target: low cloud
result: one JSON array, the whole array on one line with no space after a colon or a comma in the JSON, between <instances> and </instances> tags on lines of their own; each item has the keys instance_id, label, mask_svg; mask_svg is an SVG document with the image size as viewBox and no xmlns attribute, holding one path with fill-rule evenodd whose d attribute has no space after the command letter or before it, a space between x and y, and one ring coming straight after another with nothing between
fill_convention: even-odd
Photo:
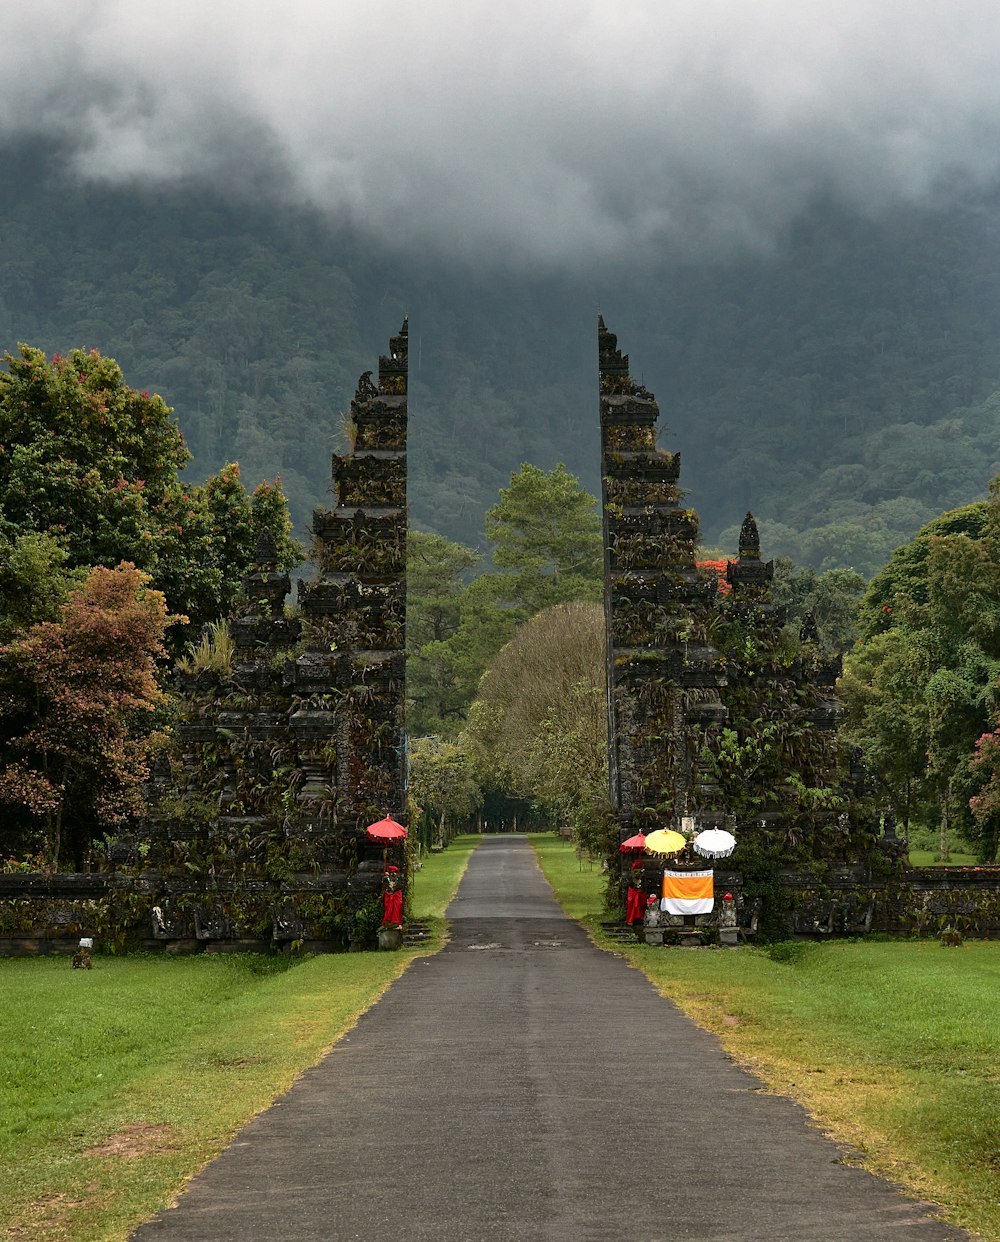
<instances>
[{"instance_id":1,"label":"low cloud","mask_svg":"<svg viewBox=\"0 0 1000 1242\"><path fill-rule=\"evenodd\" d=\"M817 195L832 195L867 213L991 183L1000 166L1000 9L993 0L927 0L923 3L861 0L618 0L618 4L461 0L397 2L181 0L142 6L131 0L40 0L5 17L0 52L0 136L56 138L68 151L75 176L114 180L203 178L245 194L263 186L352 221L383 240L511 263L569 267L668 250L701 254L718 248L767 247L780 227Z\"/></svg>"}]
</instances>

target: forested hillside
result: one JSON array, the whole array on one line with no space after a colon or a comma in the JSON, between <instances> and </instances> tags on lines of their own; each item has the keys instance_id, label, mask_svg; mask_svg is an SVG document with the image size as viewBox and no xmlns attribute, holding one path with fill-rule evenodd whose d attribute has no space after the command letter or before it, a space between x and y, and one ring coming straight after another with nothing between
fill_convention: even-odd
<instances>
[{"instance_id":1,"label":"forested hillside","mask_svg":"<svg viewBox=\"0 0 1000 1242\"><path fill-rule=\"evenodd\" d=\"M598 489L595 323L599 308L632 357L632 368L660 399L665 443L683 453L683 480L700 512L706 543L736 544L733 526L750 506L760 518L765 551L823 567L844 564L872 573L904 539L941 510L980 497L1000 462L1000 263L995 200L970 200L964 210L899 210L890 218L869 221L820 203L770 253L662 263L642 270L553 275L441 262L408 250L389 251L312 212L279 206L272 185L254 204L189 185L154 189L68 184L53 151L7 149L0 181L0 347L23 341L50 351L93 346L119 360L129 383L164 395L195 454L196 478L238 458L247 486L280 473L301 531L313 506L326 503L330 459L358 374L371 367L405 312L411 316L411 508L416 524L474 546L482 543L482 515L523 460L548 469L561 460L591 490Z\"/></svg>"}]
</instances>

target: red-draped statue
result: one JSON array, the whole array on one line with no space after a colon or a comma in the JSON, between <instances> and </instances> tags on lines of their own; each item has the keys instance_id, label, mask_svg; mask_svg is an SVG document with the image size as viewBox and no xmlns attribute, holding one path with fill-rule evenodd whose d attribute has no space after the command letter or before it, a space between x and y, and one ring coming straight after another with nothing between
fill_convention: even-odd
<instances>
[{"instance_id":1,"label":"red-draped statue","mask_svg":"<svg viewBox=\"0 0 1000 1242\"><path fill-rule=\"evenodd\" d=\"M398 927L402 925L403 917L403 894L400 884L400 878L399 868L394 865L388 865L384 872L385 884L383 895L384 911L382 925Z\"/></svg>"},{"instance_id":2,"label":"red-draped statue","mask_svg":"<svg viewBox=\"0 0 1000 1242\"><path fill-rule=\"evenodd\" d=\"M640 888L636 887L630 882L627 889L626 914L626 923L630 925L634 923L643 923L645 913L650 897ZM638 878L641 883L643 864L641 860L635 860L632 864L632 873L640 869Z\"/></svg>"}]
</instances>

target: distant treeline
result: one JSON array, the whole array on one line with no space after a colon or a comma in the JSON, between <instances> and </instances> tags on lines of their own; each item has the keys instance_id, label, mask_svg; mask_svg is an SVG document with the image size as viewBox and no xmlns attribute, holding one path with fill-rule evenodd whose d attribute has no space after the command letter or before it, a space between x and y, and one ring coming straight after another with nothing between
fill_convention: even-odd
<instances>
[{"instance_id":1,"label":"distant treeline","mask_svg":"<svg viewBox=\"0 0 1000 1242\"><path fill-rule=\"evenodd\" d=\"M822 203L791 229L774 254L571 276L479 271L387 249L312 212L221 198L198 186L120 188L67 182L56 151L6 150L0 194L0 345L11 349L19 339L50 351L94 346L119 360L131 384L161 393L175 411L202 477L237 458L248 486L279 473L302 534L313 506L328 504L329 462L358 375L372 366L405 312L411 314L410 501L414 524L471 545L480 540L484 513L523 460L547 469L562 461L592 492L598 489L595 324L599 307L663 409L664 442L683 451L683 481L701 514L705 540L734 551L736 526L748 507L760 518L765 551L823 568L844 564L872 574L920 526L946 508L980 497L1000 463L1000 250L994 223L1000 195L955 211L903 209L883 221L864 220Z\"/></svg>"}]
</instances>

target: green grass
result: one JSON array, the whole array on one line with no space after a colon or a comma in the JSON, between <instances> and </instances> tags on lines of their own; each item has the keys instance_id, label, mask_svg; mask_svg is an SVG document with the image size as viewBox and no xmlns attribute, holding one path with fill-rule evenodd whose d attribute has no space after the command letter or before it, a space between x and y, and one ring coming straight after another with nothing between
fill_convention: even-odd
<instances>
[{"instance_id":1,"label":"green grass","mask_svg":"<svg viewBox=\"0 0 1000 1242\"><path fill-rule=\"evenodd\" d=\"M296 959L239 955L97 957L92 971L73 971L67 958L0 960L0 1238L122 1242L139 1222L172 1200L183 1183L219 1151L245 1122L268 1105L345 1033L422 950L374 952ZM467 837L427 861L414 881L413 914L437 929L431 950L443 943L443 913L479 838Z\"/></svg>"},{"instance_id":2,"label":"green grass","mask_svg":"<svg viewBox=\"0 0 1000 1242\"><path fill-rule=\"evenodd\" d=\"M1000 943L975 941L956 949L944 949L936 940L805 943L742 950L684 950L613 944L599 933L602 876L580 871L573 848L550 837L533 840L541 865L567 912L587 923L597 942L626 958L699 1023L717 1033L728 1052L755 1070L772 1089L799 1099L826 1130L858 1154L858 1162L941 1204L950 1219L1000 1241L1000 1034Z\"/></svg>"},{"instance_id":3,"label":"green grass","mask_svg":"<svg viewBox=\"0 0 1000 1242\"><path fill-rule=\"evenodd\" d=\"M948 863L940 863L937 849L917 849L911 848L908 852L910 865L916 867L923 867L940 865L955 866L972 866L981 865L978 856L972 852L950 851Z\"/></svg>"},{"instance_id":4,"label":"green grass","mask_svg":"<svg viewBox=\"0 0 1000 1242\"><path fill-rule=\"evenodd\" d=\"M482 838L474 833L456 837L444 852L424 854L421 869L413 875L411 897L414 917L420 919L441 918L455 891L472 853Z\"/></svg>"},{"instance_id":5,"label":"green grass","mask_svg":"<svg viewBox=\"0 0 1000 1242\"><path fill-rule=\"evenodd\" d=\"M553 888L563 909L574 919L600 921L605 879L599 863L595 863L579 856L576 845L562 840L552 833L530 834L529 839L542 866L543 871Z\"/></svg>"},{"instance_id":6,"label":"green grass","mask_svg":"<svg viewBox=\"0 0 1000 1242\"><path fill-rule=\"evenodd\" d=\"M913 821L906 830L909 840L908 859L912 866L919 867L943 865L966 866L978 865L980 861L973 844L969 843L959 832L953 832L950 836L949 841L950 847L948 864L943 864L939 861L940 837L937 828Z\"/></svg>"}]
</instances>

